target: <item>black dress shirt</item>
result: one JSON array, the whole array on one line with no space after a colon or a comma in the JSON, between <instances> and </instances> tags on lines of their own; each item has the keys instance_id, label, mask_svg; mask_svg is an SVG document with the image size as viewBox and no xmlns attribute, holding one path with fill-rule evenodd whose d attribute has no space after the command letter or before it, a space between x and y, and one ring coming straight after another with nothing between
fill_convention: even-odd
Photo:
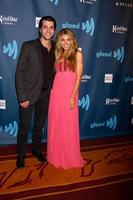
<instances>
[{"instance_id":1,"label":"black dress shirt","mask_svg":"<svg viewBox=\"0 0 133 200\"><path fill-rule=\"evenodd\" d=\"M41 42L40 40L40 44L42 52L43 66L43 80L42 91L47 90L51 88L51 83L53 82L53 78L55 71L54 67L55 61L55 43L52 41L51 49L48 52L48 49L44 47L41 43Z\"/></svg>"}]
</instances>

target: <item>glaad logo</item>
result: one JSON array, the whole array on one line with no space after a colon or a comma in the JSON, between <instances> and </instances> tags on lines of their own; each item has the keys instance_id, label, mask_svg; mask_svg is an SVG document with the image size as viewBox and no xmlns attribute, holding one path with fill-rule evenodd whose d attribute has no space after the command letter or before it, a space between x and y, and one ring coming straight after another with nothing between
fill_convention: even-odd
<instances>
[{"instance_id":1,"label":"glaad logo","mask_svg":"<svg viewBox=\"0 0 133 200\"><path fill-rule=\"evenodd\" d=\"M2 131L10 134L11 135L15 136L16 138L18 130L18 125L16 121L12 122L14 123L8 123L10 124L3 126L5 127L0 126L0 132L2 132Z\"/></svg>"},{"instance_id":2,"label":"glaad logo","mask_svg":"<svg viewBox=\"0 0 133 200\"><path fill-rule=\"evenodd\" d=\"M116 129L117 121L117 117L115 115L114 117L109 119L109 120L106 121L106 126L114 130Z\"/></svg>"},{"instance_id":3,"label":"glaad logo","mask_svg":"<svg viewBox=\"0 0 133 200\"><path fill-rule=\"evenodd\" d=\"M18 18L14 18L13 16L5 16L7 17L0 15L0 24L13 25L13 23L14 23L18 22Z\"/></svg>"},{"instance_id":4,"label":"glaad logo","mask_svg":"<svg viewBox=\"0 0 133 200\"><path fill-rule=\"evenodd\" d=\"M90 128L92 129L93 128L102 127L106 127L112 129L113 129L113 132L116 128L117 124L117 116L114 116L110 118L110 119L103 122L98 123L94 122L90 124Z\"/></svg>"},{"instance_id":5,"label":"glaad logo","mask_svg":"<svg viewBox=\"0 0 133 200\"><path fill-rule=\"evenodd\" d=\"M90 104L90 99L88 94L87 93L86 97L82 97L82 99L78 101L78 106L86 110L86 112L89 108Z\"/></svg>"},{"instance_id":6,"label":"glaad logo","mask_svg":"<svg viewBox=\"0 0 133 200\"><path fill-rule=\"evenodd\" d=\"M88 20L84 23L83 21L82 26L82 30L85 30L87 32L85 33L90 33L90 36L92 36L94 32L94 26L95 28L94 24L94 20L92 17L89 22L89 20Z\"/></svg>"},{"instance_id":7,"label":"glaad logo","mask_svg":"<svg viewBox=\"0 0 133 200\"><path fill-rule=\"evenodd\" d=\"M133 77L129 76L127 76L126 78L125 76L125 80L126 84L128 82L133 82Z\"/></svg>"},{"instance_id":8,"label":"glaad logo","mask_svg":"<svg viewBox=\"0 0 133 200\"><path fill-rule=\"evenodd\" d=\"M67 22L63 24L62 23L62 28L78 29L80 29L84 31L88 34L90 34L91 37L94 33L95 26L94 19L92 18L89 20L88 20L85 22L80 23L80 22L76 24L72 24Z\"/></svg>"},{"instance_id":9,"label":"glaad logo","mask_svg":"<svg viewBox=\"0 0 133 200\"><path fill-rule=\"evenodd\" d=\"M82 82L86 82L91 79L91 76L90 76L86 74L82 76L81 81Z\"/></svg>"},{"instance_id":10,"label":"glaad logo","mask_svg":"<svg viewBox=\"0 0 133 200\"><path fill-rule=\"evenodd\" d=\"M8 43L7 45L3 45L3 52L4 54L8 54L8 56L14 58L12 59L16 59L17 58L18 50L17 42L14 40L13 39L12 43Z\"/></svg>"},{"instance_id":11,"label":"glaad logo","mask_svg":"<svg viewBox=\"0 0 133 200\"><path fill-rule=\"evenodd\" d=\"M58 5L59 1L60 0L51 0L49 1L54 3L54 5Z\"/></svg>"},{"instance_id":12,"label":"glaad logo","mask_svg":"<svg viewBox=\"0 0 133 200\"><path fill-rule=\"evenodd\" d=\"M122 63L124 58L124 47L120 47L122 48L116 50L115 52L114 50L114 58L115 58Z\"/></svg>"},{"instance_id":13,"label":"glaad logo","mask_svg":"<svg viewBox=\"0 0 133 200\"><path fill-rule=\"evenodd\" d=\"M104 52L100 51L96 53L96 57L98 58L103 57L111 57L109 58L113 57L114 58L121 63L123 62L124 58L124 47L122 47L116 50L117 51Z\"/></svg>"}]
</instances>

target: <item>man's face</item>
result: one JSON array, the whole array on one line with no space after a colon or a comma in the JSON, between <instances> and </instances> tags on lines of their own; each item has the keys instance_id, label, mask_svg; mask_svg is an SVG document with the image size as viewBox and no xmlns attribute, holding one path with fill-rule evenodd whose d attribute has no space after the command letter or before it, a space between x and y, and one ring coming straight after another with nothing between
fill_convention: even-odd
<instances>
[{"instance_id":1,"label":"man's face","mask_svg":"<svg viewBox=\"0 0 133 200\"><path fill-rule=\"evenodd\" d=\"M41 37L46 40L51 40L53 36L55 31L54 26L54 22L46 20L43 20L42 23L42 27L40 29Z\"/></svg>"}]
</instances>

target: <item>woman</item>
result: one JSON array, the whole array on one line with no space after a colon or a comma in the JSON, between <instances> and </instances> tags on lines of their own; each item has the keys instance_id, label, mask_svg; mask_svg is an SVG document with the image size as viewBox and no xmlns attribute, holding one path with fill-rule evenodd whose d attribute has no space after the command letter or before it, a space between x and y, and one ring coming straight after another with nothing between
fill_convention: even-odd
<instances>
[{"instance_id":1,"label":"woman","mask_svg":"<svg viewBox=\"0 0 133 200\"><path fill-rule=\"evenodd\" d=\"M76 167L83 167L84 162L81 155L80 151L79 134L78 107L78 91L82 74L83 66L82 53L78 50L77 46L77 42L73 32L68 29L62 29L57 35L56 45L55 49L56 63L55 62L56 73L55 78L51 92L50 99L48 119L48 131L47 156L48 162L55 166L57 168L61 168L66 169Z\"/></svg>"}]
</instances>

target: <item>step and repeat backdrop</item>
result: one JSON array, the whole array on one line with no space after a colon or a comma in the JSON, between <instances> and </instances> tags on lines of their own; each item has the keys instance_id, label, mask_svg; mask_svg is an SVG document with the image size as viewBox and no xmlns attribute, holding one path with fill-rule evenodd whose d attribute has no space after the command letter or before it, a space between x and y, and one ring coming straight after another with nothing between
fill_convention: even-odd
<instances>
[{"instance_id":1,"label":"step and repeat backdrop","mask_svg":"<svg viewBox=\"0 0 133 200\"><path fill-rule=\"evenodd\" d=\"M22 42L34 39L38 37L38 23L41 17L47 15L53 16L57 21L57 30L55 34L62 28L69 28L75 32L78 41L78 45L82 50L84 58L84 67L79 94L79 108L80 130L80 139L92 139L112 136L129 135L133 134L133 49L133 0L108 0L36 0L0 0L0 145L11 144L15 144L18 127L18 105L15 88L15 74L16 66ZM43 137L45 142L47 138L47 125L44 126ZM29 133L29 143L31 140L32 122Z\"/></svg>"}]
</instances>

